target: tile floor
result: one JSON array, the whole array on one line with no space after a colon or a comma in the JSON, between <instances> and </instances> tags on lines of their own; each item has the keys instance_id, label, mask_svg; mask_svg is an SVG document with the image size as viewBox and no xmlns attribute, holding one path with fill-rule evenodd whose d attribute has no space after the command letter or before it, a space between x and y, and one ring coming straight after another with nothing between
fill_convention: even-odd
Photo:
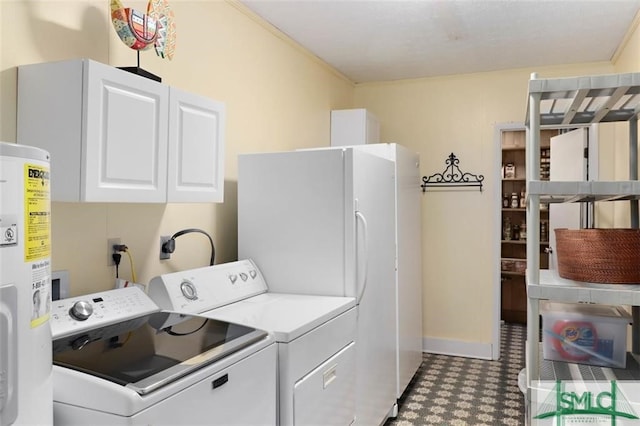
<instances>
[{"instance_id":1,"label":"tile floor","mask_svg":"<svg viewBox=\"0 0 640 426\"><path fill-rule=\"evenodd\" d=\"M524 425L524 400L517 383L518 374L524 366L524 346L526 338L526 327L518 324L503 324L502 329L502 343L501 358L496 361L447 356L424 353L422 365L400 401L398 418L387 420L384 426L422 426L433 425L444 426L467 425L471 426Z\"/></svg>"}]
</instances>

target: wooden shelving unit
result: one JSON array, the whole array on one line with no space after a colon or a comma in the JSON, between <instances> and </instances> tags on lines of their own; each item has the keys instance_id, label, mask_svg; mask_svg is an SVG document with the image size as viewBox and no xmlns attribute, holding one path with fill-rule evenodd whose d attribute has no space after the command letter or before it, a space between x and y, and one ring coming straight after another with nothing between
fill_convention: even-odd
<instances>
[{"instance_id":1,"label":"wooden shelving unit","mask_svg":"<svg viewBox=\"0 0 640 426\"><path fill-rule=\"evenodd\" d=\"M509 263L505 264L502 260L508 259L518 261L526 262L526 242L528 237L522 238L519 234L524 224L528 232L526 220L526 209L520 200L521 195L526 196L526 134L524 126L521 130L506 130L501 133L502 164L503 168L502 177L502 197L508 197L509 206L502 205L501 212L501 283L501 319L505 321L525 324L527 320L526 310L527 303L526 288L524 276L524 266L521 271L509 270ZM558 134L557 130L544 130L543 135L544 143L540 147L541 158L549 159L550 138ZM548 267L548 257L545 251L545 246L541 243L541 267ZM504 234L505 222L508 218L511 224L511 239L507 239ZM506 165L511 165L516 169L513 177L504 175ZM516 193L518 197L518 207L511 207L511 196ZM514 239L514 226L518 227L518 239ZM548 215L542 218L548 222Z\"/></svg>"}]
</instances>

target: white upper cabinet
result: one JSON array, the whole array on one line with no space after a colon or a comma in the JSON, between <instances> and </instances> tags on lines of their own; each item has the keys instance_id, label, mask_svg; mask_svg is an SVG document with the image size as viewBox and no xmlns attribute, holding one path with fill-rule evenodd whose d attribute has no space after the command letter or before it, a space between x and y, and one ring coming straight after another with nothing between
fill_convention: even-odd
<instances>
[{"instance_id":1,"label":"white upper cabinet","mask_svg":"<svg viewBox=\"0 0 640 426\"><path fill-rule=\"evenodd\" d=\"M73 60L69 61L22 66L18 68L18 117L17 140L19 144L37 146L51 152L51 198L55 201L128 202L166 202L168 107L168 87L157 82L90 60Z\"/></svg>"},{"instance_id":2,"label":"white upper cabinet","mask_svg":"<svg viewBox=\"0 0 640 426\"><path fill-rule=\"evenodd\" d=\"M224 178L223 168L224 150L225 118L225 107L223 103L198 96L171 87L170 92L169 148L168 167L168 200L176 202L193 202L198 201L223 202Z\"/></svg>"},{"instance_id":3,"label":"white upper cabinet","mask_svg":"<svg viewBox=\"0 0 640 426\"><path fill-rule=\"evenodd\" d=\"M378 119L369 110L359 109L331 110L331 146L346 146L353 145L374 144L380 142L380 128Z\"/></svg>"},{"instance_id":4,"label":"white upper cabinet","mask_svg":"<svg viewBox=\"0 0 640 426\"><path fill-rule=\"evenodd\" d=\"M20 66L18 70L18 143L40 147L50 152L52 185L51 196L53 201L111 202L222 202L222 158L224 138L224 105L112 67L86 59L68 61Z\"/></svg>"}]
</instances>

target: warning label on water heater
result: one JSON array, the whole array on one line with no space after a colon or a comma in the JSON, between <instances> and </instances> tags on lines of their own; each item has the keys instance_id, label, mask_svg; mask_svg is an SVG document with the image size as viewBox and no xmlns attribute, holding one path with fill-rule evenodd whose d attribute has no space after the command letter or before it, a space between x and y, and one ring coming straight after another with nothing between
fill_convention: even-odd
<instances>
[{"instance_id":1,"label":"warning label on water heater","mask_svg":"<svg viewBox=\"0 0 640 426\"><path fill-rule=\"evenodd\" d=\"M46 323L49 319L51 308L51 288L50 261L48 259L31 263L31 286L32 304L31 327L34 328Z\"/></svg>"},{"instance_id":2,"label":"warning label on water heater","mask_svg":"<svg viewBox=\"0 0 640 426\"><path fill-rule=\"evenodd\" d=\"M24 167L24 188L25 236L24 238L25 262L28 262L49 257L51 248L50 235L50 200L49 196L50 192L49 169L46 167L27 163Z\"/></svg>"}]
</instances>

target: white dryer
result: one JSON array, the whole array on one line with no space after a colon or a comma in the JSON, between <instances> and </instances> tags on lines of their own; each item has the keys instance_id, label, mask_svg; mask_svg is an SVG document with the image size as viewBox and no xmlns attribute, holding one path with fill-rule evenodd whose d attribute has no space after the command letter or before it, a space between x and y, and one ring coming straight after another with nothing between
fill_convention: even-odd
<instances>
[{"instance_id":1,"label":"white dryer","mask_svg":"<svg viewBox=\"0 0 640 426\"><path fill-rule=\"evenodd\" d=\"M262 330L194 315L163 311L137 286L54 301L51 321L53 340L53 398L54 424L65 425L244 425L274 425L276 421L276 346L272 337Z\"/></svg>"},{"instance_id":2,"label":"white dryer","mask_svg":"<svg viewBox=\"0 0 640 426\"><path fill-rule=\"evenodd\" d=\"M278 356L278 425L331 425L344 426L353 423L355 415L355 369L356 306L354 298L271 293L259 270L250 259L163 275L152 279L148 288L148 294L161 308L235 323L268 331L276 339Z\"/></svg>"}]
</instances>

